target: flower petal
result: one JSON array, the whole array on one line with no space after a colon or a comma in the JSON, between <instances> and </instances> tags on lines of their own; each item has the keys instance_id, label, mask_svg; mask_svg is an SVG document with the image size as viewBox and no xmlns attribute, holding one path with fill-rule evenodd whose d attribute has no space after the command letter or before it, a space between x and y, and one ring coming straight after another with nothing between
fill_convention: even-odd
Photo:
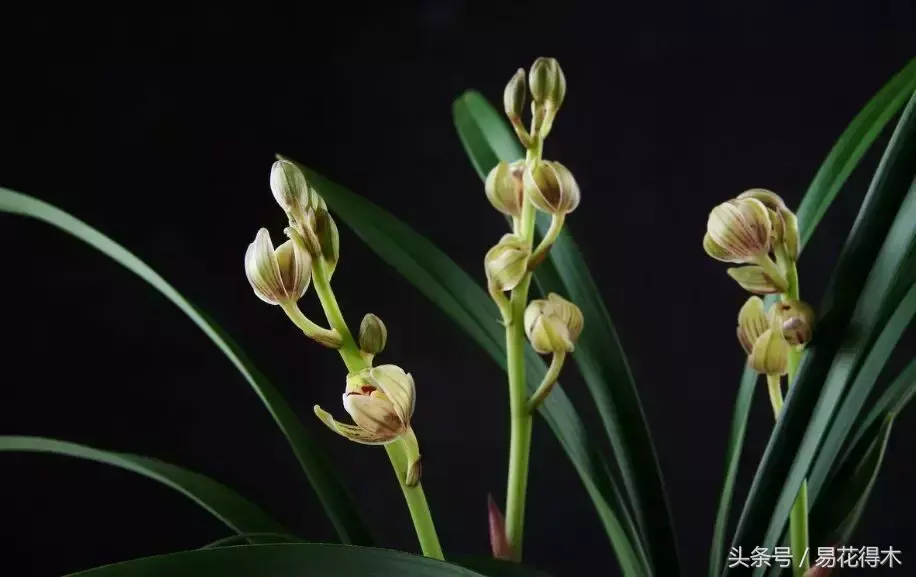
<instances>
[{"instance_id":1,"label":"flower petal","mask_svg":"<svg viewBox=\"0 0 916 577\"><path fill-rule=\"evenodd\" d=\"M385 397L374 393L370 395L350 393L344 396L344 406L353 419L356 425L374 435L390 440L396 439L405 429L405 424L399 417L392 402Z\"/></svg>"},{"instance_id":2,"label":"flower petal","mask_svg":"<svg viewBox=\"0 0 916 577\"><path fill-rule=\"evenodd\" d=\"M381 445L390 443L394 440L377 434L372 433L360 427L344 424L337 421L327 412L315 404L314 411L319 419L333 431L354 442L367 445Z\"/></svg>"},{"instance_id":3,"label":"flower petal","mask_svg":"<svg viewBox=\"0 0 916 577\"><path fill-rule=\"evenodd\" d=\"M413 414L415 406L415 384L412 376L396 365L388 364L372 368L369 374L371 382L391 401L398 416L404 424L408 425Z\"/></svg>"},{"instance_id":4,"label":"flower petal","mask_svg":"<svg viewBox=\"0 0 916 577\"><path fill-rule=\"evenodd\" d=\"M246 275L256 295L266 303L276 305L285 293L283 289L281 274L276 259L273 245L269 232L266 228L261 228L258 232L254 241L249 245L245 255L245 267Z\"/></svg>"},{"instance_id":5,"label":"flower petal","mask_svg":"<svg viewBox=\"0 0 916 577\"><path fill-rule=\"evenodd\" d=\"M742 347L748 355L751 354L754 344L757 340L769 327L769 323L767 317L763 300L756 296L752 296L746 302L739 311L738 320L737 336Z\"/></svg>"},{"instance_id":6,"label":"flower petal","mask_svg":"<svg viewBox=\"0 0 916 577\"><path fill-rule=\"evenodd\" d=\"M754 265L726 269L727 274L732 278L743 288L749 292L762 295L780 293L787 287L780 286L767 275L762 267Z\"/></svg>"}]
</instances>

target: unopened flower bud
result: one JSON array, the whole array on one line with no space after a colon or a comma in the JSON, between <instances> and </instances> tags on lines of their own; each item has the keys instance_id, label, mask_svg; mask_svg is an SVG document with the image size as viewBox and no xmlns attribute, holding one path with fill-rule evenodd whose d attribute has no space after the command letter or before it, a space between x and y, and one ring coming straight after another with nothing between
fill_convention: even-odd
<instances>
[{"instance_id":1,"label":"unopened flower bud","mask_svg":"<svg viewBox=\"0 0 916 577\"><path fill-rule=\"evenodd\" d=\"M785 247L787 254L793 261L797 260L799 247L799 233L796 215L790 210L782 198L772 191L760 188L747 190L736 198L740 199L753 198L762 202L771 212L771 220L773 224L773 235L775 243L782 243ZM779 216L774 218L773 213Z\"/></svg>"},{"instance_id":2,"label":"unopened flower bud","mask_svg":"<svg viewBox=\"0 0 916 577\"><path fill-rule=\"evenodd\" d=\"M803 345L808 343L812 340L815 321L815 313L811 306L802 301L792 299L779 302L773 305L769 315L770 325L777 330L781 328L783 336L788 343L793 346Z\"/></svg>"},{"instance_id":3,"label":"unopened flower bud","mask_svg":"<svg viewBox=\"0 0 916 577\"><path fill-rule=\"evenodd\" d=\"M318 207L310 212L309 219L309 223L318 245L318 250L323 258L328 264L328 274L331 275L336 268L339 258L339 232L336 223L326 208Z\"/></svg>"},{"instance_id":4,"label":"unopened flower bud","mask_svg":"<svg viewBox=\"0 0 916 577\"><path fill-rule=\"evenodd\" d=\"M525 330L533 349L540 354L563 352L572 352L583 325L581 311L572 303L552 293L547 299L539 299L530 302L524 314L524 320Z\"/></svg>"},{"instance_id":5,"label":"unopened flower bud","mask_svg":"<svg viewBox=\"0 0 916 577\"><path fill-rule=\"evenodd\" d=\"M524 170L524 161L519 161L512 163L503 160L492 169L488 175L485 184L486 195L491 204L500 212L508 216L520 217L524 200L522 174Z\"/></svg>"},{"instance_id":6,"label":"unopened flower bud","mask_svg":"<svg viewBox=\"0 0 916 577\"><path fill-rule=\"evenodd\" d=\"M748 360L749 366L756 372L772 376L781 376L786 374L788 370L788 359L791 347L781 334L768 328L755 342Z\"/></svg>"},{"instance_id":7,"label":"unopened flower bud","mask_svg":"<svg viewBox=\"0 0 916 577\"><path fill-rule=\"evenodd\" d=\"M383 365L348 376L347 389L343 396L344 407L354 421L355 426L338 422L328 413L316 405L314 409L315 413L329 428L352 441L363 444L374 445L391 443L406 435L413 436L410 423L415 407L415 390L413 378L395 365Z\"/></svg>"},{"instance_id":8,"label":"unopened flower bud","mask_svg":"<svg viewBox=\"0 0 916 577\"><path fill-rule=\"evenodd\" d=\"M512 546L509 543L506 531L506 524L504 516L492 496L488 494L488 520L491 550L493 557L497 559L510 560L513 558Z\"/></svg>"},{"instance_id":9,"label":"unopened flower bud","mask_svg":"<svg viewBox=\"0 0 916 577\"><path fill-rule=\"evenodd\" d=\"M523 184L525 193L533 204L540 210L549 214L567 214L572 212L578 207L580 200L580 190L577 183L572 174L567 168L558 162L544 161L538 163L533 167L526 167L523 176Z\"/></svg>"},{"instance_id":10,"label":"unopened flower bud","mask_svg":"<svg viewBox=\"0 0 916 577\"><path fill-rule=\"evenodd\" d=\"M727 269L727 274L731 277L744 289L754 294L762 295L780 293L786 291L788 287L786 280L782 277L772 278L767 274L762 267L755 265L749 265L740 267Z\"/></svg>"},{"instance_id":11,"label":"unopened flower bud","mask_svg":"<svg viewBox=\"0 0 916 577\"><path fill-rule=\"evenodd\" d=\"M256 295L263 301L273 305L298 301L306 291L310 283L311 277L310 258L300 245L292 240L288 240L275 249L267 229L262 227L246 251L245 258L245 269L246 275Z\"/></svg>"},{"instance_id":12,"label":"unopened flower bud","mask_svg":"<svg viewBox=\"0 0 916 577\"><path fill-rule=\"evenodd\" d=\"M307 212L312 206L316 196L314 192L309 186L302 171L292 162L285 160L278 160L272 165L270 177L270 186L275 199L290 219L296 222L300 222L304 219Z\"/></svg>"},{"instance_id":13,"label":"unopened flower bud","mask_svg":"<svg viewBox=\"0 0 916 577\"><path fill-rule=\"evenodd\" d=\"M505 88L503 97L505 113L513 124L519 122L524 108L527 95L527 90L525 78L525 71L520 68L513 76L508 83Z\"/></svg>"},{"instance_id":14,"label":"unopened flower bud","mask_svg":"<svg viewBox=\"0 0 916 577\"><path fill-rule=\"evenodd\" d=\"M742 347L749 356L751 354L754 344L759 338L769 327L767 316L765 312L764 304L763 300L756 296L752 296L745 303L739 311L737 333L738 339Z\"/></svg>"},{"instance_id":15,"label":"unopened flower bud","mask_svg":"<svg viewBox=\"0 0 916 577\"><path fill-rule=\"evenodd\" d=\"M387 341L387 329L385 325L379 317L370 313L364 316L360 324L359 333L359 346L362 351L374 355L381 353L384 349Z\"/></svg>"},{"instance_id":16,"label":"unopened flower bud","mask_svg":"<svg viewBox=\"0 0 916 577\"><path fill-rule=\"evenodd\" d=\"M766 256L770 249L772 227L767 208L762 202L753 198L746 198L733 200L720 204L712 210L708 218L707 231L703 241L704 249L711 258L725 262L743 264L753 264L761 257Z\"/></svg>"},{"instance_id":17,"label":"unopened flower bud","mask_svg":"<svg viewBox=\"0 0 916 577\"><path fill-rule=\"evenodd\" d=\"M529 85L533 100L536 105L549 104L554 110L559 109L565 97L566 91L566 78L557 60L553 58L540 57L533 63L529 73Z\"/></svg>"},{"instance_id":18,"label":"unopened flower bud","mask_svg":"<svg viewBox=\"0 0 916 577\"><path fill-rule=\"evenodd\" d=\"M503 236L499 243L489 250L485 256L485 269L489 284L500 291L506 291L514 289L521 281L527 272L530 255L530 249L527 243L518 236L508 234Z\"/></svg>"}]
</instances>

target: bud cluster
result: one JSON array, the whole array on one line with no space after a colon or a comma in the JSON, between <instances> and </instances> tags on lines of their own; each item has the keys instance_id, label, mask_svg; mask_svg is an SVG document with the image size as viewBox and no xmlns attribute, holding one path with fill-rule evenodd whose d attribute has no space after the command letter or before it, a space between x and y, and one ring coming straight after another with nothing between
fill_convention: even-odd
<instances>
[{"instance_id":1,"label":"bud cluster","mask_svg":"<svg viewBox=\"0 0 916 577\"><path fill-rule=\"evenodd\" d=\"M499 306L506 327L521 323L532 346L539 354L553 354L552 366L531 403L540 402L556 381L566 354L572 352L583 325L582 313L574 304L555 294L520 307L512 307L505 293L512 290L512 298L524 305L531 273L546 256L562 229L566 216L576 210L580 201L580 189L571 171L559 162L542 159L543 142L551 131L553 123L566 95L566 78L558 62L552 58L537 58L527 75L522 68L514 74L505 88L503 102L506 115L527 152L526 158L511 162L502 160L489 173L485 182L486 198L495 209L511 219L512 232L503 236L485 255L484 266L490 294ZM551 225L538 245L534 246L534 226L537 210L551 216ZM531 99L531 129L525 129L522 117L529 94Z\"/></svg>"}]
</instances>

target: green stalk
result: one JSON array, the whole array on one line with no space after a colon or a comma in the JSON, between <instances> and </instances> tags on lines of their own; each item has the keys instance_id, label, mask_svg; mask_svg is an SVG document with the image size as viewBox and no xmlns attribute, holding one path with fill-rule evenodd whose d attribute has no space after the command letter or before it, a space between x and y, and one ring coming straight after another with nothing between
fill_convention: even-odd
<instances>
[{"instance_id":1,"label":"green stalk","mask_svg":"<svg viewBox=\"0 0 916 577\"><path fill-rule=\"evenodd\" d=\"M510 447L506 510L506 537L516 561L521 561L532 427L532 415L527 408L528 403L524 359L525 350L524 313L528 303L528 294L532 276L530 271L512 292L510 299L510 318L506 326L507 359L511 426L510 431ZM534 206L526 199L522 211L519 227L520 234L530 248L533 243L536 212ZM528 165L540 161L542 141L535 136L526 156Z\"/></svg>"},{"instance_id":2,"label":"green stalk","mask_svg":"<svg viewBox=\"0 0 916 577\"><path fill-rule=\"evenodd\" d=\"M413 488L406 484L407 461L402 443L398 441L384 446L405 498L423 554L422 555L443 561L444 557L422 485L418 482ZM353 373L368 368L369 364L361 355L357 344L346 323L330 285L326 265L323 259L317 258L313 260L312 282L330 326L342 337L343 345L338 350L349 372Z\"/></svg>"},{"instance_id":3,"label":"green stalk","mask_svg":"<svg viewBox=\"0 0 916 577\"><path fill-rule=\"evenodd\" d=\"M808 487L806 479L802 484L790 513L790 544L794 561L792 566L795 577L802 577L810 567L808 518ZM783 300L800 300L800 292L796 265L787 255L783 246L775 252L777 259L785 272L788 283L788 289L782 296ZM788 382L791 387L801 360L801 351L793 347L789 354L788 365Z\"/></svg>"}]
</instances>

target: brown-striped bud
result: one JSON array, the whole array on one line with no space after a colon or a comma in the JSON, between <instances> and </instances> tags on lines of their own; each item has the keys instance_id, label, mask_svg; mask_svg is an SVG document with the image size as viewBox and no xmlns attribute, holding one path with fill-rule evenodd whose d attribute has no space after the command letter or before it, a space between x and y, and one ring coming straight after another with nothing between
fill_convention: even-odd
<instances>
[{"instance_id":1,"label":"brown-striped bud","mask_svg":"<svg viewBox=\"0 0 916 577\"><path fill-rule=\"evenodd\" d=\"M275 249L267 229L262 227L258 232L254 241L249 245L245 255L245 273L256 295L265 302L272 305L298 301L307 290L311 279L310 257L302 247L291 239L285 242Z\"/></svg>"},{"instance_id":2,"label":"brown-striped bud","mask_svg":"<svg viewBox=\"0 0 916 577\"><path fill-rule=\"evenodd\" d=\"M566 78L557 60L553 58L540 57L533 63L529 73L529 85L534 105L541 105L546 104L555 110L560 108L566 94Z\"/></svg>"},{"instance_id":3,"label":"brown-striped bud","mask_svg":"<svg viewBox=\"0 0 916 577\"><path fill-rule=\"evenodd\" d=\"M795 346L807 344L812 340L816 316L812 307L803 301L791 299L775 303L769 311L769 318L771 326L775 329L781 328L783 336L790 345Z\"/></svg>"},{"instance_id":4,"label":"brown-striped bud","mask_svg":"<svg viewBox=\"0 0 916 577\"><path fill-rule=\"evenodd\" d=\"M727 274L732 278L743 288L751 293L761 295L780 293L787 290L788 284L785 279L781 276L774 278L768 275L762 267L755 265L749 265L740 267L727 269Z\"/></svg>"},{"instance_id":5,"label":"brown-striped bud","mask_svg":"<svg viewBox=\"0 0 916 577\"><path fill-rule=\"evenodd\" d=\"M551 292L548 298L531 301L526 309L524 316L525 330L533 349L540 354L563 352L572 352L583 327L583 316L580 309L572 303Z\"/></svg>"},{"instance_id":6,"label":"brown-striped bud","mask_svg":"<svg viewBox=\"0 0 916 577\"><path fill-rule=\"evenodd\" d=\"M540 210L551 215L572 213L580 204L580 190L576 181L571 172L559 162L543 161L531 166L527 166L524 171L523 178L524 191L530 201Z\"/></svg>"},{"instance_id":7,"label":"brown-striped bud","mask_svg":"<svg viewBox=\"0 0 916 577\"><path fill-rule=\"evenodd\" d=\"M518 161L511 163L502 160L498 165L491 170L486 179L485 188L487 198L496 210L508 216L520 217L524 201L523 181L524 161Z\"/></svg>"},{"instance_id":8,"label":"brown-striped bud","mask_svg":"<svg viewBox=\"0 0 916 577\"><path fill-rule=\"evenodd\" d=\"M504 90L503 100L505 112L508 118L514 123L520 122L522 113L526 102L527 92L524 69L519 68L507 84Z\"/></svg>"},{"instance_id":9,"label":"brown-striped bud","mask_svg":"<svg viewBox=\"0 0 916 577\"><path fill-rule=\"evenodd\" d=\"M514 289L521 281L527 273L531 251L527 243L518 236L508 234L503 236L499 243L489 250L484 259L485 269L489 285L499 291L508 291Z\"/></svg>"},{"instance_id":10,"label":"brown-striped bud","mask_svg":"<svg viewBox=\"0 0 916 577\"><path fill-rule=\"evenodd\" d=\"M704 250L714 259L725 262L741 264L753 264L760 258L766 256L770 249L772 226L767 207L761 202L753 198L745 198L738 200L733 200L720 204L711 211L707 224L707 231L703 241Z\"/></svg>"},{"instance_id":11,"label":"brown-striped bud","mask_svg":"<svg viewBox=\"0 0 916 577\"><path fill-rule=\"evenodd\" d=\"M788 207L782 198L770 190L759 188L755 188L746 191L737 197L738 199L753 198L762 202L769 210L773 228L772 232L773 242L784 246L788 257L793 261L797 260L800 242L798 225L796 216Z\"/></svg>"},{"instance_id":12,"label":"brown-striped bud","mask_svg":"<svg viewBox=\"0 0 916 577\"><path fill-rule=\"evenodd\" d=\"M749 355L751 354L754 344L757 340L769 327L768 321L763 300L756 296L752 296L745 303L739 311L737 333L738 339L745 352Z\"/></svg>"}]
</instances>

